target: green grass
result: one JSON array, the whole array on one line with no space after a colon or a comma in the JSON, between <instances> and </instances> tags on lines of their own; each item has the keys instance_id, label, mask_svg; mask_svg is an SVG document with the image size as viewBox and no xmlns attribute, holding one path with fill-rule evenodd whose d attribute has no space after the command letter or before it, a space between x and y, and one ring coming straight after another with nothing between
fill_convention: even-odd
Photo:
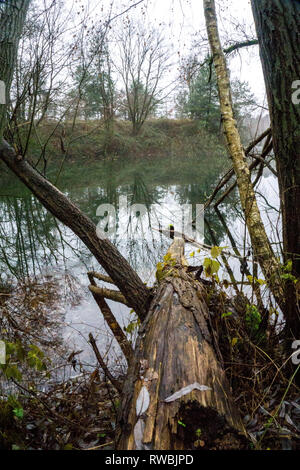
<instances>
[{"instance_id":1,"label":"green grass","mask_svg":"<svg viewBox=\"0 0 300 470\"><path fill-rule=\"evenodd\" d=\"M127 121L115 121L113 133L108 134L100 121L78 122L72 132L71 123L64 123L64 130L61 125L55 129L57 123L49 121L38 128L39 140L35 134L31 136L28 155L33 162L37 162L41 153L40 143L47 141L48 137L53 133L47 146L45 155L48 161L47 176L55 183L59 174L58 182L60 187L100 185L113 176L118 179L118 184L126 184L137 173L141 173L151 182L160 184L180 180L189 183L203 180L203 175L210 173L214 174L227 168L229 163L221 137L210 134L195 121L185 120L156 119L147 121L138 136L132 136L131 123ZM25 191L14 176L1 164L0 173L1 194L15 194L16 187L20 188L21 194ZM64 146L69 149L66 155L61 151L61 137L64 131ZM61 174L58 170L62 164ZM42 170L41 163L38 168Z\"/></svg>"}]
</instances>

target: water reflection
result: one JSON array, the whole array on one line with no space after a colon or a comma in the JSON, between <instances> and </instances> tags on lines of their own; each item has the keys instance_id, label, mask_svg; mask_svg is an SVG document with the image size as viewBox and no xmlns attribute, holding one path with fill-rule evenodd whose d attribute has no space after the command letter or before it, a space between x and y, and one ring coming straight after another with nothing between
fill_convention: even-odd
<instances>
[{"instance_id":1,"label":"water reflection","mask_svg":"<svg viewBox=\"0 0 300 470\"><path fill-rule=\"evenodd\" d=\"M116 234L113 242L145 282L151 284L154 278L156 264L162 259L171 241L159 231L159 219L166 227L175 221L174 208L184 204L203 204L207 199L224 168L224 163L217 160L205 165L193 161L185 163L181 172L168 171L165 162L157 162L155 167L146 164L102 163L100 168L80 167L73 169L72 178L67 173L60 183L63 190L94 222L99 222L96 213L99 205L108 203L118 207L120 197L127 197L129 205L144 204L147 209L143 219L143 235L131 239L124 236L132 227L134 221L130 218L126 225L120 211L116 212ZM101 270L93 257L77 237L48 213L30 193L26 191L20 194L20 184L16 181L11 186L10 195L0 197L0 260L1 280L5 281L9 277L15 277L19 279L29 276L39 276L48 272L68 272L77 278L85 294L79 307L67 307L65 317L65 337L78 349L86 348L86 341L89 331L97 330L105 347L110 336L95 304L87 290L88 281L86 275L87 270ZM249 242L242 215L238 206L236 195L232 194L222 206L220 210L210 208L205 211L205 243L209 245L230 246L237 256L244 256ZM234 257L223 261L222 271L231 282L241 276L239 259ZM273 178L266 174L260 185L262 206L268 190L268 202L278 206L276 190L272 192L270 188L275 184ZM109 303L122 327L126 325L130 316L127 307ZM189 258L190 263L200 264L208 253L202 250L199 255ZM270 232L276 221L269 222L270 214L266 208L264 212L264 219ZM113 346L116 354L110 356L117 357L119 353L117 346ZM278 244L278 237L273 234L273 242ZM188 253L196 249L192 246L187 246ZM254 273L250 262L249 273ZM86 363L91 359L87 352Z\"/></svg>"}]
</instances>

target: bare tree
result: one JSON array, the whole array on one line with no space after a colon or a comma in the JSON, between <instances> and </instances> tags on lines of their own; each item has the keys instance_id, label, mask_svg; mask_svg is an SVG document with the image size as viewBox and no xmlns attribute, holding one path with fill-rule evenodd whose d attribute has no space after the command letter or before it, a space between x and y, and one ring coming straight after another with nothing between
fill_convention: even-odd
<instances>
[{"instance_id":1,"label":"bare tree","mask_svg":"<svg viewBox=\"0 0 300 470\"><path fill-rule=\"evenodd\" d=\"M20 40L14 77L11 89L11 98L9 110L9 119L6 134L8 139L16 144L20 153L25 156L28 151L33 132L41 148L41 155L45 156L45 149L49 141L47 137L44 143L38 128L45 119L54 116L56 121L60 121L60 116L65 114L65 106L62 110L58 104L64 98L68 83L68 68L73 59L78 35L85 25L86 16L72 26L73 15L72 6L65 9L61 1L56 2L45 0L41 3L31 2L27 17ZM71 30L73 34L71 40L68 36Z\"/></svg>"},{"instance_id":2,"label":"bare tree","mask_svg":"<svg viewBox=\"0 0 300 470\"><path fill-rule=\"evenodd\" d=\"M164 100L170 92L171 83L166 83L164 79L170 66L169 52L166 47L163 37L153 28L149 30L145 30L141 24L128 22L125 26L121 34L117 36L118 45L120 54L120 64L116 63L116 67L120 74L125 88L126 106L129 118L132 123L133 134L137 134L141 129L145 121L154 110L156 106Z\"/></svg>"}]
</instances>

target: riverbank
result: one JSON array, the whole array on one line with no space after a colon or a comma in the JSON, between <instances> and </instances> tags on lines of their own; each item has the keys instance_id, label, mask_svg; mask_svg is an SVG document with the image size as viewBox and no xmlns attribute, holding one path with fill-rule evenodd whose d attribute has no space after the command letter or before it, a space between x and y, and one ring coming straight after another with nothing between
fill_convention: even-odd
<instances>
[{"instance_id":1,"label":"riverbank","mask_svg":"<svg viewBox=\"0 0 300 470\"><path fill-rule=\"evenodd\" d=\"M85 158L96 159L109 158L154 159L158 157L179 156L191 157L200 152L205 152L221 144L222 140L222 134L216 135L211 133L195 120L156 119L146 121L143 127L138 135L133 135L131 122L122 120L115 120L108 131L102 121L95 120L91 121L77 121L75 127L70 121L59 124L55 121L49 121L44 123L37 129L37 133L32 135L29 145L29 154L35 157L39 155L42 143L51 135L46 151L46 157L51 155L51 159L59 158L63 155L75 160Z\"/></svg>"},{"instance_id":2,"label":"riverbank","mask_svg":"<svg viewBox=\"0 0 300 470\"><path fill-rule=\"evenodd\" d=\"M217 135L213 134L203 127L199 121L167 119L155 119L146 122L138 135L132 135L132 124L128 121L115 120L108 131L102 121L95 120L91 121L78 121L75 126L69 121L60 123L53 120L45 121L32 133L28 143L28 150L27 154L33 162L47 160L50 165L64 158L68 161L97 161L105 159L139 159L150 160L158 158L180 157L191 158L201 154L203 161L210 151L224 149L222 142L222 134ZM22 126L18 132L18 140L24 148L28 134L28 124Z\"/></svg>"},{"instance_id":3,"label":"riverbank","mask_svg":"<svg viewBox=\"0 0 300 470\"><path fill-rule=\"evenodd\" d=\"M229 168L230 162L226 154L226 150L222 142L222 137L211 134L201 127L196 121L184 120L171 120L161 119L146 122L140 134L136 136L132 135L130 121L115 121L113 133L109 135L100 121L78 122L72 132L71 122L63 127L54 122L49 122L38 128L39 138L31 137L28 154L33 163L39 162L38 167L40 171L44 171L44 160L41 156L41 142L46 142L49 136L53 133L45 150L46 170L47 177L62 189L73 187L98 186L112 180L118 185L131 183L137 174L142 174L145 181L152 184L176 183L178 179L189 184L202 182L205 177L215 183L215 178ZM1 195L22 195L27 191L24 187L12 173L6 168L4 164L0 164L0 179Z\"/></svg>"}]
</instances>

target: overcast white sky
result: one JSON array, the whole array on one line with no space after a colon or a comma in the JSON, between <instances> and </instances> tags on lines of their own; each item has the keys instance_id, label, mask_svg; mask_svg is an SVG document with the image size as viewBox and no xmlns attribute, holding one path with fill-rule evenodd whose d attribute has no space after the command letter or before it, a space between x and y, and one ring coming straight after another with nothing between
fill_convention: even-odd
<instances>
[{"instance_id":1,"label":"overcast white sky","mask_svg":"<svg viewBox=\"0 0 300 470\"><path fill-rule=\"evenodd\" d=\"M145 0L145 5L147 5L147 11L146 15L150 23L158 25L163 22L165 35L173 42L175 51L179 51L182 56L189 52L193 38L198 34L206 35L202 0ZM240 38L240 30L242 30L251 37L255 36L255 30L251 7L249 0L221 0L217 2L219 18L219 28L222 39L230 37L234 40ZM230 68L233 75L243 80L248 81L253 92L262 104L265 98L265 90L263 76L259 58L258 46L253 46L250 48L241 50L239 55L229 61ZM114 0L115 10L120 11L131 3L135 3L137 0ZM136 12L131 11L129 15L140 15L142 8L142 4L134 10ZM110 4L110 0L102 0L103 3Z\"/></svg>"},{"instance_id":2,"label":"overcast white sky","mask_svg":"<svg viewBox=\"0 0 300 470\"><path fill-rule=\"evenodd\" d=\"M162 29L165 37L174 49L174 53L182 57L187 56L191 49L192 42L199 34L206 37L206 32L202 0L145 0L127 14L132 18L143 18L143 24L149 23ZM250 0L216 0L220 33L223 43L229 39L236 41L250 37L255 37L255 28L251 9ZM243 49L234 57L229 60L229 64L232 76L248 82L260 105L266 105L265 89L264 82L259 56L258 46L252 46L251 48ZM106 12L112 7L112 16L126 10L130 4L136 4L138 0L75 0L75 11L82 5L89 8L92 13L91 17L96 22L106 17ZM73 0L64 0L67 5L73 4Z\"/></svg>"}]
</instances>

